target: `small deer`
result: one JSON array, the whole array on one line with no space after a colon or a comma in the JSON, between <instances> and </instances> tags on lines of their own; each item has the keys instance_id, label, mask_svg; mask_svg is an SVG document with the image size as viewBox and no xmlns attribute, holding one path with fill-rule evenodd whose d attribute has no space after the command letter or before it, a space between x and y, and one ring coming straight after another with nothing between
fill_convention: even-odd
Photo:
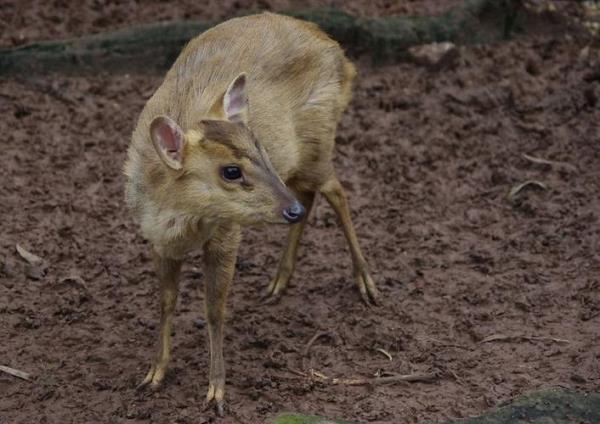
<instances>
[{"instance_id":1,"label":"small deer","mask_svg":"<svg viewBox=\"0 0 600 424\"><path fill-rule=\"evenodd\" d=\"M277 299L285 289L294 271L299 241L317 192L325 197L339 218L352 254L354 274L362 298L367 304L376 302L378 291L369 273L352 224L346 196L332 165L336 127L350 99L355 69L338 44L311 23L271 13L228 20L189 42L143 110L133 134L126 164L126 199L141 227L142 232L152 245L156 272L160 283L160 331L156 356L141 386L157 387L163 380L170 357L172 318L178 294L178 280L185 253L202 248L205 273L205 309L210 347L210 365L207 404L214 404L219 415L223 414L225 379L223 352L223 330L226 299L233 274L242 227L257 224L291 224L286 248L274 279L268 284L267 297Z\"/></svg>"}]
</instances>

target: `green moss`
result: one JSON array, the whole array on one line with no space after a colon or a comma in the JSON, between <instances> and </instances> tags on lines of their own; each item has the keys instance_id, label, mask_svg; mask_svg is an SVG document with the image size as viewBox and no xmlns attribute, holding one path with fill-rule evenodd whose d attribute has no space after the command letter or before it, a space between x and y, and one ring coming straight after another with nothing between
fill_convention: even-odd
<instances>
[{"instance_id":1,"label":"green moss","mask_svg":"<svg viewBox=\"0 0 600 424\"><path fill-rule=\"evenodd\" d=\"M444 424L561 424L584 423L600 423L600 395L582 393L567 389L552 389L521 396L509 405L489 412L479 417L448 422Z\"/></svg>"},{"instance_id":2,"label":"green moss","mask_svg":"<svg viewBox=\"0 0 600 424\"><path fill-rule=\"evenodd\" d=\"M273 424L356 424L346 421L342 421L330 419L327 418L309 415L305 415L294 413L285 413L278 416L273 422Z\"/></svg>"},{"instance_id":3,"label":"green moss","mask_svg":"<svg viewBox=\"0 0 600 424\"><path fill-rule=\"evenodd\" d=\"M445 422L444 424L561 424L584 423L600 423L600 395L582 393L567 389L552 389L520 396L510 404L500 408L494 409L478 417ZM347 422L315 416L304 415L295 413L283 413L276 418L271 424L352 424Z\"/></svg>"}]
</instances>

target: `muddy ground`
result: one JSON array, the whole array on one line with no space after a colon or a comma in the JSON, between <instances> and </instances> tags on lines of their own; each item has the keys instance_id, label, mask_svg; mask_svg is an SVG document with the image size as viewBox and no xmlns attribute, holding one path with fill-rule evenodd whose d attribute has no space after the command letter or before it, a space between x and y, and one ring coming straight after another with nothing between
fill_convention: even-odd
<instances>
[{"instance_id":1,"label":"muddy ground","mask_svg":"<svg viewBox=\"0 0 600 424\"><path fill-rule=\"evenodd\" d=\"M278 305L262 305L261 298L282 250L285 228L252 229L245 234L229 305L226 342L228 416L221 423L260 423L287 409L368 422L415 423L475 415L526 392L560 385L586 391L600 391L600 226L600 133L598 45L581 54L584 45L560 34L544 37L522 36L506 44L463 48L456 68L433 72L409 63L373 67L367 58L354 58L360 70L355 97L339 129L336 166L350 197L357 232L383 295L383 305L371 310L362 304L352 280L349 254L332 210L320 199L303 240L297 272L289 290ZM157 290L148 249L124 205L122 165L133 125L145 102L160 83L161 76L99 75L82 77L47 77L29 81L6 79L0 80L0 363L32 373L31 383L0 373L0 423L115 422L200 423L218 421L202 407L207 383L207 336L196 324L203 315L200 255L191 255L184 272L175 325L173 362L163 388L154 394L134 390L147 371L157 333ZM435 382L374 386L331 385L294 374L305 367L332 377L368 377L390 373L437 372ZM17 242L48 262L45 276L26 268L14 249ZM542 182L546 189L528 185L510 201L506 193L527 180ZM303 364L304 345L319 331L331 334L316 340ZM550 165L531 162L523 154L558 162Z\"/></svg>"}]
</instances>

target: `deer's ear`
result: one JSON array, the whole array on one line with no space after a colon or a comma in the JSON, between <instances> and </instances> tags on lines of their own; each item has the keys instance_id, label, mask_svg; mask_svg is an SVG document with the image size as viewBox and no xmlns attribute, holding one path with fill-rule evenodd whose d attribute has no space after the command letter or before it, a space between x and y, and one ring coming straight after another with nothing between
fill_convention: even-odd
<instances>
[{"instance_id":1,"label":"deer's ear","mask_svg":"<svg viewBox=\"0 0 600 424\"><path fill-rule=\"evenodd\" d=\"M150 126L150 133L154 147L162 161L170 168L176 170L181 170L183 167L183 156L185 141L184 135L180 126L170 118L166 116L159 116L154 118Z\"/></svg>"},{"instance_id":2,"label":"deer's ear","mask_svg":"<svg viewBox=\"0 0 600 424\"><path fill-rule=\"evenodd\" d=\"M248 101L246 89L246 75L243 73L239 75L232 81L224 95L223 100L223 111L227 119L233 122L240 122L247 123L248 105Z\"/></svg>"}]
</instances>

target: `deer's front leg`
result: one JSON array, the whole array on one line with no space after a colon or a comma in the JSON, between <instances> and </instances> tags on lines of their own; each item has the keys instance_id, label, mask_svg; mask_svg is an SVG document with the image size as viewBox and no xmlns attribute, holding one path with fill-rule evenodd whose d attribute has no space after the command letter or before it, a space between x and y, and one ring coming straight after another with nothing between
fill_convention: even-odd
<instances>
[{"instance_id":1,"label":"deer's front leg","mask_svg":"<svg viewBox=\"0 0 600 424\"><path fill-rule=\"evenodd\" d=\"M178 293L178 283L182 262L183 261L179 260L162 257L154 252L154 261L156 272L160 285L160 331L156 355L148 373L138 388L141 388L149 384L154 388L158 387L165 375L170 356L172 321L173 314L176 304Z\"/></svg>"},{"instance_id":2,"label":"deer's front leg","mask_svg":"<svg viewBox=\"0 0 600 424\"><path fill-rule=\"evenodd\" d=\"M205 245L204 250L205 272L205 307L210 346L210 361L209 386L206 400L208 405L214 403L217 413L222 416L223 412L225 385L225 374L223 354L223 331L226 300L230 283L233 277L237 252L240 240L240 229L236 224L225 228L219 228L212 237Z\"/></svg>"}]
</instances>

